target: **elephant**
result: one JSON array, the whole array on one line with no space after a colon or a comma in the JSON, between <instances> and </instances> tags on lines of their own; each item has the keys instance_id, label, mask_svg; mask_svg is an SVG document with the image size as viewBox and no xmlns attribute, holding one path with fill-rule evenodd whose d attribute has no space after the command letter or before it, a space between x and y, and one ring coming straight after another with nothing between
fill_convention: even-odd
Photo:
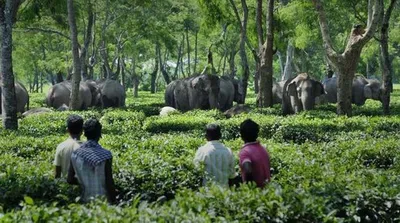
<instances>
[{"instance_id":1,"label":"elephant","mask_svg":"<svg viewBox=\"0 0 400 223\"><path fill-rule=\"evenodd\" d=\"M15 85L15 92L17 104L17 112L21 113L21 114L25 112L27 110L29 110L29 96L28 92L23 84L17 81L16 80L14 87ZM2 95L2 90L0 86L0 115L2 112L2 98L1 93ZM25 108L26 105L26 110Z\"/></svg>"},{"instance_id":2,"label":"elephant","mask_svg":"<svg viewBox=\"0 0 400 223\"><path fill-rule=\"evenodd\" d=\"M42 107L38 108L34 108L27 111L22 114L23 117L27 117L28 116L41 114L46 113L52 112L52 110L48 108Z\"/></svg>"},{"instance_id":3,"label":"elephant","mask_svg":"<svg viewBox=\"0 0 400 223\"><path fill-rule=\"evenodd\" d=\"M320 96L324 94L324 88L322 84L318 81L311 79L307 73L302 73L286 81L283 88L282 111L284 115L290 114L297 113L303 110L312 110L315 105L315 99Z\"/></svg>"},{"instance_id":4,"label":"elephant","mask_svg":"<svg viewBox=\"0 0 400 223\"><path fill-rule=\"evenodd\" d=\"M168 84L165 91L165 104L170 107L174 107L175 109L176 105L174 95L174 91L177 84L179 80L177 81L173 81Z\"/></svg>"},{"instance_id":5,"label":"elephant","mask_svg":"<svg viewBox=\"0 0 400 223\"><path fill-rule=\"evenodd\" d=\"M247 105L242 104L238 104L225 111L224 114L227 118L231 118L232 116L237 115L243 113L247 113L251 111L251 108Z\"/></svg>"},{"instance_id":6,"label":"elephant","mask_svg":"<svg viewBox=\"0 0 400 223\"><path fill-rule=\"evenodd\" d=\"M382 87L379 81L375 79L366 79L365 77L357 75L353 80L352 87L352 103L358 106L364 105L367 99L371 99L375 100L382 101ZM321 102L337 103L337 77L333 77L325 80L323 84L326 94L322 97Z\"/></svg>"},{"instance_id":7,"label":"elephant","mask_svg":"<svg viewBox=\"0 0 400 223\"><path fill-rule=\"evenodd\" d=\"M64 81L59 83L52 86L49 90L46 98L46 102L48 106L58 109L63 106L65 105L69 105L70 99L71 90L72 86L70 81ZM81 110L84 110L91 106L93 106L92 101L92 94L89 87L87 83L83 82L80 82L79 95L79 106Z\"/></svg>"},{"instance_id":8,"label":"elephant","mask_svg":"<svg viewBox=\"0 0 400 223\"><path fill-rule=\"evenodd\" d=\"M220 81L219 77L215 75L210 75L204 74L202 75L185 78L186 79L175 80L175 87L171 86L167 88L165 95L166 99L170 97L169 93L171 92L167 91L173 89L173 98L175 102L175 108L181 111L186 111L194 109L219 109L219 105L218 100L220 89Z\"/></svg>"},{"instance_id":9,"label":"elephant","mask_svg":"<svg viewBox=\"0 0 400 223\"><path fill-rule=\"evenodd\" d=\"M282 98L283 88L286 81L281 81L279 82L273 82L273 86L272 90L273 96L273 104L281 104L282 102Z\"/></svg>"},{"instance_id":10,"label":"elephant","mask_svg":"<svg viewBox=\"0 0 400 223\"><path fill-rule=\"evenodd\" d=\"M125 105L126 94L124 88L118 81L109 79L104 79L96 82L101 95L101 102L100 102L103 108L116 107L124 107Z\"/></svg>"},{"instance_id":11,"label":"elephant","mask_svg":"<svg viewBox=\"0 0 400 223\"><path fill-rule=\"evenodd\" d=\"M218 99L219 104L220 108L221 111L225 111L229 109L233 106L233 101L237 102L238 104L242 104L244 100L243 94L244 94L242 83L239 81L231 78L227 76L222 76L220 79L220 89Z\"/></svg>"}]
</instances>

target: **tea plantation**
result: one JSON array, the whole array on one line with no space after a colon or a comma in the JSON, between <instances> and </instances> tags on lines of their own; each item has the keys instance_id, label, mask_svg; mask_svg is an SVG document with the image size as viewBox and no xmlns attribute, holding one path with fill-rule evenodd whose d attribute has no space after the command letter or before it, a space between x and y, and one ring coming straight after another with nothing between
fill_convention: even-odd
<instances>
[{"instance_id":1,"label":"tea plantation","mask_svg":"<svg viewBox=\"0 0 400 223\"><path fill-rule=\"evenodd\" d=\"M163 93L152 95L146 92L140 92L140 98L133 98L129 92L126 109L93 110L78 112L56 112L22 118L19 123L19 131L11 132L0 129L0 222L183 222L383 222L400 222L400 90L396 89L392 96L392 116L382 116L379 102L369 100L363 107L353 107L354 117L336 117L334 105L319 106L316 110L291 116L283 117L279 106L266 109L254 109L251 113L227 119L219 111L191 111L183 114L178 113L165 117L158 117L159 110L163 105ZM66 117L72 113L81 114L84 118L95 117L100 118L103 125L103 136L99 143L113 152L113 172L118 192L118 206L99 201L87 205L79 204L79 188L53 178L53 159L56 146L67 137L65 123ZM223 142L232 149L237 157L242 142L239 137L239 125L245 118L251 118L261 125L260 139L270 152L272 167L272 182L262 191L249 184L229 189L216 187L200 188L202 171L195 169L192 161L197 148L205 142L203 128L207 123L216 122L221 125L223 132ZM31 107L42 107L44 94L32 94ZM247 102L254 106L256 96L250 95Z\"/></svg>"}]
</instances>

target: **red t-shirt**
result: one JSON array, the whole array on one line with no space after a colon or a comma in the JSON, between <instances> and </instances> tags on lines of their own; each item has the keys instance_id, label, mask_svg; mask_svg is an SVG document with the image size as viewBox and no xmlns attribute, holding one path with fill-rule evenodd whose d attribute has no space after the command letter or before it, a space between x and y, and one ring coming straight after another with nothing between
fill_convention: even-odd
<instances>
[{"instance_id":1,"label":"red t-shirt","mask_svg":"<svg viewBox=\"0 0 400 223\"><path fill-rule=\"evenodd\" d=\"M245 178L245 174L243 168L243 163L247 162L251 162L252 171L253 179L256 183L258 187L264 187L265 183L270 181L270 160L269 155L266 149L258 142L254 142L250 143L246 143L242 148L239 154L240 162L239 160L243 182Z\"/></svg>"}]
</instances>

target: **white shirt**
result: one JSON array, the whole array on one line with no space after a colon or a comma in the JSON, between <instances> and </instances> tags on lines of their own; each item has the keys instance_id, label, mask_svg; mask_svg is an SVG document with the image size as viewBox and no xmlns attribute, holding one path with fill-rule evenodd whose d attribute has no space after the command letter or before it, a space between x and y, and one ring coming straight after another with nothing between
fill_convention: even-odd
<instances>
[{"instance_id":1,"label":"white shirt","mask_svg":"<svg viewBox=\"0 0 400 223\"><path fill-rule=\"evenodd\" d=\"M61 166L61 177L62 177L66 178L68 174L68 170L70 165L70 160L72 152L80 147L81 142L77 141L70 137L66 140L58 145L56 150L54 162L53 164L56 166Z\"/></svg>"},{"instance_id":2,"label":"white shirt","mask_svg":"<svg viewBox=\"0 0 400 223\"><path fill-rule=\"evenodd\" d=\"M208 141L204 146L200 147L196 153L194 160L194 164L198 167L203 162L207 176L203 180L203 185L207 184L207 180L211 178L211 180L219 184L219 185L229 187L229 179L234 178L236 175L234 167L235 167L235 162L234 157L230 149L226 147L218 141Z\"/></svg>"}]
</instances>

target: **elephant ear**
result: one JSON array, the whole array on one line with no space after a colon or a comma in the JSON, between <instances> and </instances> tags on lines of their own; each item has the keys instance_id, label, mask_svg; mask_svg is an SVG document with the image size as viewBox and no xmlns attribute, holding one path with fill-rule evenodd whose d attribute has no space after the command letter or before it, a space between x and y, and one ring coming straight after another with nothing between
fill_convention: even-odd
<instances>
[{"instance_id":1,"label":"elephant ear","mask_svg":"<svg viewBox=\"0 0 400 223\"><path fill-rule=\"evenodd\" d=\"M324 87L319 81L314 81L314 96L317 97L321 95L325 94Z\"/></svg>"},{"instance_id":2,"label":"elephant ear","mask_svg":"<svg viewBox=\"0 0 400 223\"><path fill-rule=\"evenodd\" d=\"M372 98L372 90L370 85L368 84L369 85L365 85L363 91L364 89L364 97L367 98Z\"/></svg>"}]
</instances>

